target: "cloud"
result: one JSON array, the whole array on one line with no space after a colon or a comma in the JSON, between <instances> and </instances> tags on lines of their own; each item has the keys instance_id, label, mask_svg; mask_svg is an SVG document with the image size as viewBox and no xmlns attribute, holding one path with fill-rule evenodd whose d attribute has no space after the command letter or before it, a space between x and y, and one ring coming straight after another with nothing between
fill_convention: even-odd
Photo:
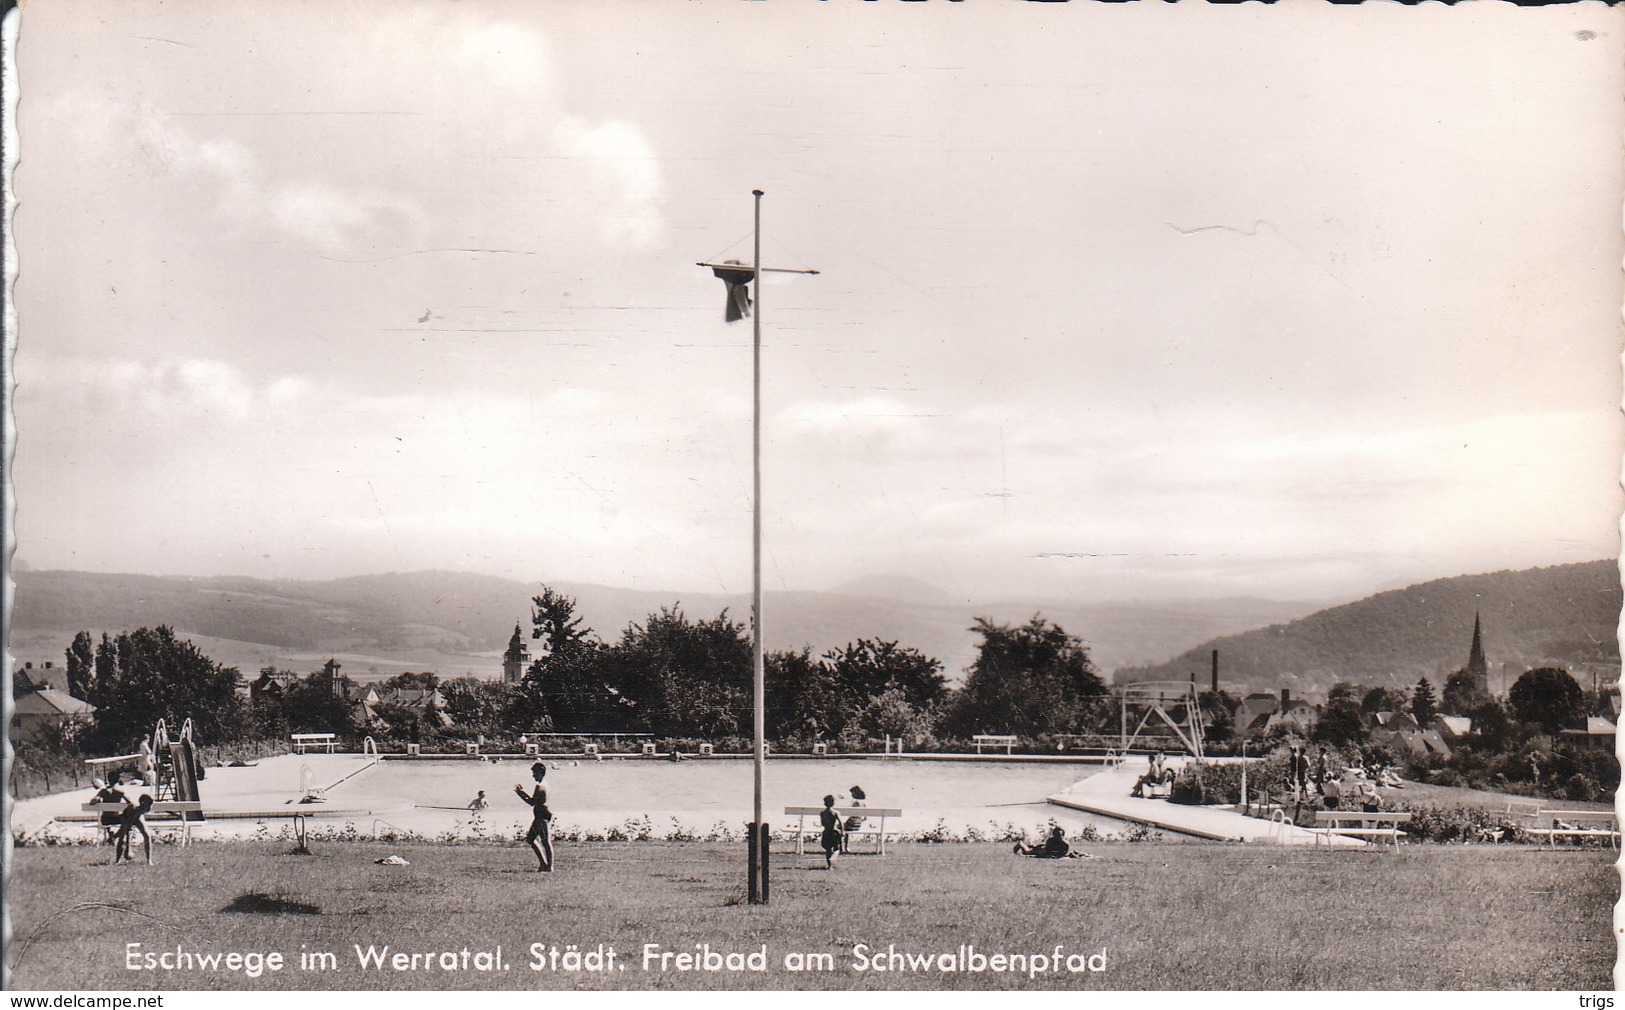
<instances>
[{"instance_id":1,"label":"cloud","mask_svg":"<svg viewBox=\"0 0 1625 1010\"><path fill-rule=\"evenodd\" d=\"M314 178L277 178L249 146L231 138L201 134L142 102L129 110L136 149L146 156L149 170L190 187L201 185L213 189L215 213L241 233L251 235L267 232L293 239L325 253L337 253L382 244L399 245L423 224L424 210L404 195L377 187L347 187Z\"/></svg>"},{"instance_id":2,"label":"cloud","mask_svg":"<svg viewBox=\"0 0 1625 1010\"><path fill-rule=\"evenodd\" d=\"M585 178L595 180L588 188L603 235L610 241L625 241L640 249L656 247L664 238L665 225L660 210L662 187L658 156L640 130L626 122L610 121L594 124L568 118L555 126L554 141L564 154L581 162L576 168Z\"/></svg>"},{"instance_id":3,"label":"cloud","mask_svg":"<svg viewBox=\"0 0 1625 1010\"><path fill-rule=\"evenodd\" d=\"M551 77L550 61L544 45L534 33L510 23L498 22L464 27L460 43L454 53L458 62L479 72L490 82L507 89L530 93L538 92ZM412 38L421 39L421 32L414 32Z\"/></svg>"},{"instance_id":4,"label":"cloud","mask_svg":"<svg viewBox=\"0 0 1625 1010\"><path fill-rule=\"evenodd\" d=\"M881 396L846 400L803 400L786 407L778 416L780 423L793 432L824 434L851 433L863 435L916 431L922 426L917 413L899 401Z\"/></svg>"}]
</instances>

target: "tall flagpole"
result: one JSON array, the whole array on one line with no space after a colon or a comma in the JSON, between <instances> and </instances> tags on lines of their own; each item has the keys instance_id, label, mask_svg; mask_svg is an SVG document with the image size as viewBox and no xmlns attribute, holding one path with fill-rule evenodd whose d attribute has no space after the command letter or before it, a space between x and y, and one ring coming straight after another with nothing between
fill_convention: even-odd
<instances>
[{"instance_id":1,"label":"tall flagpole","mask_svg":"<svg viewBox=\"0 0 1625 1010\"><path fill-rule=\"evenodd\" d=\"M728 300L724 319L730 323L749 315L753 316L753 371L752 460L753 464L752 523L753 722L754 738L753 757L754 775L753 818L747 825L748 853L748 899L751 904L766 904L769 899L769 830L763 815L763 785L766 750L765 739L765 641L763 629L762 554L762 475L761 458L762 426L762 382L760 290L761 275L767 272L818 274L819 270L807 268L768 268L761 265L761 200L764 194L754 189L754 259L749 268L735 260L697 263L725 282ZM758 306L752 313L752 294Z\"/></svg>"},{"instance_id":2,"label":"tall flagpole","mask_svg":"<svg viewBox=\"0 0 1625 1010\"><path fill-rule=\"evenodd\" d=\"M765 755L765 716L764 712L765 668L763 627L762 570L761 403L761 318L760 295L761 202L763 190L752 190L754 198L754 251L752 292L757 302L753 314L753 577L752 606L754 631L753 638L753 683L754 775L753 820L761 861L765 861L767 851L763 813L763 786ZM761 888L754 879L749 890L762 903L766 902L767 866L758 865Z\"/></svg>"}]
</instances>

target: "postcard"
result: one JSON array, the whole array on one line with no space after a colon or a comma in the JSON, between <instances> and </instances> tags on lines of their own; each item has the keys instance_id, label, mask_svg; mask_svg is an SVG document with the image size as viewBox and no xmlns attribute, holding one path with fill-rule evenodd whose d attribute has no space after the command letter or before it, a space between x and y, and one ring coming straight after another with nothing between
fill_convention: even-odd
<instances>
[{"instance_id":1,"label":"postcard","mask_svg":"<svg viewBox=\"0 0 1625 1010\"><path fill-rule=\"evenodd\" d=\"M1610 5L934 3L34 0L9 14L8 727L5 986L63 1006L111 992L142 1008L169 994L528 992L983 990L1010 992L1556 990L1600 1008L1614 982L1621 592L1621 10Z\"/></svg>"}]
</instances>

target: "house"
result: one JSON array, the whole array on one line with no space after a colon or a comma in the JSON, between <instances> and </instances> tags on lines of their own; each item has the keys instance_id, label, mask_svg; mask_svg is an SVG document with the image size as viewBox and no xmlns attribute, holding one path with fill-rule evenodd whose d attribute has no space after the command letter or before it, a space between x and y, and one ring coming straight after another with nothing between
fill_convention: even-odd
<instances>
[{"instance_id":1,"label":"house","mask_svg":"<svg viewBox=\"0 0 1625 1010\"><path fill-rule=\"evenodd\" d=\"M249 697L252 702L279 703L284 697L289 687L297 681L297 676L291 672L276 670L269 667L262 671L259 677L248 685Z\"/></svg>"},{"instance_id":2,"label":"house","mask_svg":"<svg viewBox=\"0 0 1625 1010\"><path fill-rule=\"evenodd\" d=\"M427 727L443 729L451 725L452 721L445 711L447 705L444 695L435 687L399 687L376 690L369 687L361 701L376 713L378 707L390 707L408 710L416 714L421 723Z\"/></svg>"},{"instance_id":3,"label":"house","mask_svg":"<svg viewBox=\"0 0 1625 1010\"><path fill-rule=\"evenodd\" d=\"M1411 713L1383 711L1372 714L1373 727L1369 733L1368 740L1373 745L1386 747L1397 755L1422 756L1431 753L1447 759L1451 755L1451 750L1439 725L1439 716L1430 722L1429 727L1423 728ZM1470 727L1470 721L1451 716L1454 723L1467 723Z\"/></svg>"},{"instance_id":4,"label":"house","mask_svg":"<svg viewBox=\"0 0 1625 1010\"><path fill-rule=\"evenodd\" d=\"M41 664L27 661L18 672L30 683L34 690L53 689L66 695L70 692L66 667L57 667L50 661L46 661Z\"/></svg>"},{"instance_id":5,"label":"house","mask_svg":"<svg viewBox=\"0 0 1625 1010\"><path fill-rule=\"evenodd\" d=\"M1473 723L1471 718L1462 716L1436 715L1430 723L1429 728L1437 731L1447 740L1463 737L1472 731Z\"/></svg>"},{"instance_id":6,"label":"house","mask_svg":"<svg viewBox=\"0 0 1625 1010\"><path fill-rule=\"evenodd\" d=\"M1263 732L1270 718L1279 710L1279 698L1270 692L1255 692L1244 697L1238 705L1234 715L1234 733L1243 736Z\"/></svg>"},{"instance_id":7,"label":"house","mask_svg":"<svg viewBox=\"0 0 1625 1010\"><path fill-rule=\"evenodd\" d=\"M53 688L44 688L16 699L13 708L12 727L15 741L41 740L58 728L68 728L74 723L88 723L95 710L95 706Z\"/></svg>"},{"instance_id":8,"label":"house","mask_svg":"<svg viewBox=\"0 0 1625 1010\"><path fill-rule=\"evenodd\" d=\"M1586 748L1614 751L1617 732L1615 724L1607 718L1598 716L1587 716L1586 725L1583 729L1564 729L1561 734L1567 740Z\"/></svg>"},{"instance_id":9,"label":"house","mask_svg":"<svg viewBox=\"0 0 1625 1010\"><path fill-rule=\"evenodd\" d=\"M1304 735L1313 729L1319 714L1316 708L1301 699L1291 699L1289 689L1283 689L1281 703L1277 709L1268 719L1265 725L1266 731L1279 730Z\"/></svg>"}]
</instances>

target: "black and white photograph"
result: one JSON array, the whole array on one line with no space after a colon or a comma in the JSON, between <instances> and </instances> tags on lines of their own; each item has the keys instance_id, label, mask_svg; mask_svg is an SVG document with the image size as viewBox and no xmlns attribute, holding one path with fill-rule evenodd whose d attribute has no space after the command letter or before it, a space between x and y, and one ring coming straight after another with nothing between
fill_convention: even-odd
<instances>
[{"instance_id":1,"label":"black and white photograph","mask_svg":"<svg viewBox=\"0 0 1625 1010\"><path fill-rule=\"evenodd\" d=\"M371 1003L444 991L1553 991L1603 1010L1616 978L1620 572L1625 19L1613 5L653 0L32 0L7 14L5 466L7 711L4 987L44 995L118 992L156 1008L163 993L352 990Z\"/></svg>"}]
</instances>

